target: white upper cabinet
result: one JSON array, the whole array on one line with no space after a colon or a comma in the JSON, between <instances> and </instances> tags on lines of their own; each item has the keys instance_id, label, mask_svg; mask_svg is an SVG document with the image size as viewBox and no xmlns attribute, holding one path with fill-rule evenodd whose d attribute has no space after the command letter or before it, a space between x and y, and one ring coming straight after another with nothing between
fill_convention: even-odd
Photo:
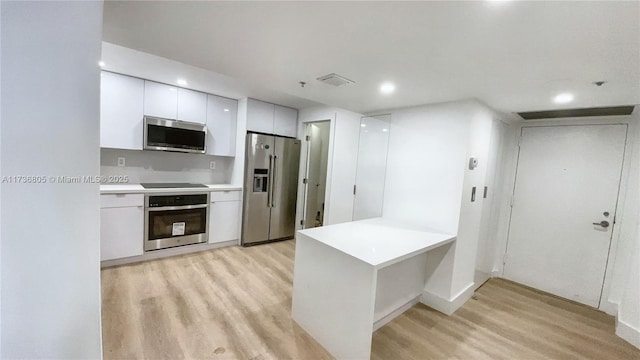
<instances>
[{"instance_id":1,"label":"white upper cabinet","mask_svg":"<svg viewBox=\"0 0 640 360\"><path fill-rule=\"evenodd\" d=\"M100 147L141 150L143 146L143 112L144 80L108 72L101 72L100 132Z\"/></svg>"},{"instance_id":2,"label":"white upper cabinet","mask_svg":"<svg viewBox=\"0 0 640 360\"><path fill-rule=\"evenodd\" d=\"M178 91L177 87L144 80L144 114L150 116L172 119L177 119L178 109Z\"/></svg>"},{"instance_id":3,"label":"white upper cabinet","mask_svg":"<svg viewBox=\"0 0 640 360\"><path fill-rule=\"evenodd\" d=\"M297 137L297 128L298 112L296 109L275 105L274 129L273 133L284 136L293 137Z\"/></svg>"},{"instance_id":4,"label":"white upper cabinet","mask_svg":"<svg viewBox=\"0 0 640 360\"><path fill-rule=\"evenodd\" d=\"M274 129L273 124L274 119L275 105L268 103L252 99L248 99L247 116L247 130L252 131L270 134L272 134Z\"/></svg>"},{"instance_id":5,"label":"white upper cabinet","mask_svg":"<svg viewBox=\"0 0 640 360\"><path fill-rule=\"evenodd\" d=\"M109 72L101 72L101 139L100 146L104 148L112 148L138 150L143 150L143 117L148 116L205 124L208 130L206 143L207 154L219 156L235 156L238 104L237 100L211 95L201 92ZM268 112L269 128L254 131L273 133L274 105L260 102L270 108Z\"/></svg>"},{"instance_id":6,"label":"white upper cabinet","mask_svg":"<svg viewBox=\"0 0 640 360\"><path fill-rule=\"evenodd\" d=\"M207 128L207 138L206 142L207 150L207 154L221 156L235 156L236 136L236 130L238 101L233 99L226 98L213 95L207 95L207 116L206 120Z\"/></svg>"},{"instance_id":7,"label":"white upper cabinet","mask_svg":"<svg viewBox=\"0 0 640 360\"><path fill-rule=\"evenodd\" d=\"M207 120L207 94L183 88L177 88L177 119L179 120L197 123L206 124Z\"/></svg>"},{"instance_id":8,"label":"white upper cabinet","mask_svg":"<svg viewBox=\"0 0 640 360\"><path fill-rule=\"evenodd\" d=\"M247 130L257 132L293 137L297 137L297 110L252 99L249 98L247 112Z\"/></svg>"}]
</instances>

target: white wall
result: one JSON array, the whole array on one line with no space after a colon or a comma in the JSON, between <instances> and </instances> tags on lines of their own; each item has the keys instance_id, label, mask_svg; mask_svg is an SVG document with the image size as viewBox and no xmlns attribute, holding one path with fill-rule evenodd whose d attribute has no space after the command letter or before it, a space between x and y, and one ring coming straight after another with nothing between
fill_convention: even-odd
<instances>
[{"instance_id":1,"label":"white wall","mask_svg":"<svg viewBox=\"0 0 640 360\"><path fill-rule=\"evenodd\" d=\"M487 198L483 200L483 204L481 225L476 262L476 274L475 278L476 286L480 286L485 281L491 277L497 275L497 261L501 261L503 254L496 250L501 246L499 234L503 226L509 226L504 221L507 208L503 205L509 201L511 193L506 187L508 182L503 175L511 160L511 154L506 150L511 148L513 126L503 122L499 116L493 122L492 127L486 179L486 187L488 185Z\"/></svg>"},{"instance_id":2,"label":"white wall","mask_svg":"<svg viewBox=\"0 0 640 360\"><path fill-rule=\"evenodd\" d=\"M325 225L334 224L351 221L353 213L353 187L355 183L359 132L360 128L360 120L363 115L339 108L321 106L301 109L298 115L298 125L299 139L304 135L304 123L328 120L331 122L327 174L328 180L325 193ZM302 217L302 211L304 196L303 184L299 183L296 223L297 229L301 228L299 224ZM304 176L304 164L301 160L300 173L300 179ZM302 150L304 154L304 144Z\"/></svg>"},{"instance_id":3,"label":"white wall","mask_svg":"<svg viewBox=\"0 0 640 360\"><path fill-rule=\"evenodd\" d=\"M100 174L104 176L114 176L119 175L128 176L130 183L153 182L187 182L211 184L230 183L234 163L233 158L200 154L194 154L158 151L148 151L100 148ZM125 157L125 167L117 167L117 157ZM215 170L210 170L210 161L215 161Z\"/></svg>"},{"instance_id":4,"label":"white wall","mask_svg":"<svg viewBox=\"0 0 640 360\"><path fill-rule=\"evenodd\" d=\"M479 104L472 104L472 110L469 137L469 146L467 151L465 164L462 165L465 169L460 216L458 227L458 235L456 243L455 261L452 288L450 296L454 297L461 292L473 287L474 283L478 246L481 236L481 227L482 213L484 209L483 189L486 184L489 165L489 154L494 113L488 108ZM473 170L468 169L468 160L471 156L478 159L478 166ZM476 187L475 201L471 201L473 187Z\"/></svg>"},{"instance_id":5,"label":"white wall","mask_svg":"<svg viewBox=\"0 0 640 360\"><path fill-rule=\"evenodd\" d=\"M2 246L2 186L0 181L0 309L2 309L2 250L1 252ZM2 169L2 111L0 110L0 180L4 173ZM0 358L2 358L2 321L1 310L0 313ZM2 68L2 35L1 37L2 29L0 25L0 69ZM2 96L1 85L0 88L0 109L2 108ZM2 71L0 70L0 84L2 84ZM2 6L0 6L0 19L2 19Z\"/></svg>"},{"instance_id":6,"label":"white wall","mask_svg":"<svg viewBox=\"0 0 640 360\"><path fill-rule=\"evenodd\" d=\"M457 234L466 159L469 139L471 116L468 105L457 103L440 104L393 110L388 153L383 216L417 224L453 234Z\"/></svg>"},{"instance_id":7,"label":"white wall","mask_svg":"<svg viewBox=\"0 0 640 360\"><path fill-rule=\"evenodd\" d=\"M627 181L623 183L624 200L620 205L622 212L617 214L617 222L620 229L619 238L616 245L610 255L610 261L614 261L611 272L611 278L609 290L606 298L610 303L618 305L616 334L640 349L640 213L640 109L636 108L629 125L629 129L631 144L630 149L627 153L630 162Z\"/></svg>"},{"instance_id":8,"label":"white wall","mask_svg":"<svg viewBox=\"0 0 640 360\"><path fill-rule=\"evenodd\" d=\"M482 190L486 182L492 124L497 115L483 103L473 100L392 110L383 216L457 235L456 244L428 253L429 273L422 301L428 305L446 313L453 311L472 294L483 205ZM478 158L478 167L472 171L468 169L469 156ZM471 203L471 190L476 186L476 200Z\"/></svg>"},{"instance_id":9,"label":"white wall","mask_svg":"<svg viewBox=\"0 0 640 360\"><path fill-rule=\"evenodd\" d=\"M97 184L50 184L3 183L2 188L2 283L2 340L2 358L69 358L96 359L101 358L99 244L99 190ZM99 175L99 68L102 22L102 2L1 2L2 63L2 116L1 163L3 176Z\"/></svg>"},{"instance_id":10,"label":"white wall","mask_svg":"<svg viewBox=\"0 0 640 360\"><path fill-rule=\"evenodd\" d=\"M610 273L610 285L604 299L613 304L620 304L627 284L627 276L631 264L633 251L639 235L638 226L638 216L640 216L640 174L640 110L637 106L629 123L629 145L625 153L625 164L627 168L623 173L627 177L622 179L618 209L616 216L616 227L619 231L619 240L613 242L610 254L610 260L613 264L607 275Z\"/></svg>"},{"instance_id":11,"label":"white wall","mask_svg":"<svg viewBox=\"0 0 640 360\"><path fill-rule=\"evenodd\" d=\"M627 280L623 296L620 303L616 329L616 334L640 349L640 238L636 238L636 244L635 248L632 252L632 257L630 265L628 269ZM640 187L640 182L635 184Z\"/></svg>"}]
</instances>

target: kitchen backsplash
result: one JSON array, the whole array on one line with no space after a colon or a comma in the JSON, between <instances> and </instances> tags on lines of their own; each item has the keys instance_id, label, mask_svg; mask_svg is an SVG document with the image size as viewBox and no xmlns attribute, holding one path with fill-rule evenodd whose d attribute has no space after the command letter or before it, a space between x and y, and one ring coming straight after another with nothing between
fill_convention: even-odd
<instances>
[{"instance_id":1,"label":"kitchen backsplash","mask_svg":"<svg viewBox=\"0 0 640 360\"><path fill-rule=\"evenodd\" d=\"M101 176L115 176L125 175L129 177L129 183L135 184L143 182L190 182L210 184L218 184L229 183L234 159L230 158L199 154L178 153L159 151L144 151L101 148ZM118 157L125 157L125 166L117 166ZM215 161L215 170L210 169L210 161Z\"/></svg>"}]
</instances>

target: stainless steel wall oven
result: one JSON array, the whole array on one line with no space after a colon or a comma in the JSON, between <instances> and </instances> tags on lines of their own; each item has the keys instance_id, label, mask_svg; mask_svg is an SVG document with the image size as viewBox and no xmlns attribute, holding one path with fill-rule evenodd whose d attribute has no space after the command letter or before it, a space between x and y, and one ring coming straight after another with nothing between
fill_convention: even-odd
<instances>
[{"instance_id":1,"label":"stainless steel wall oven","mask_svg":"<svg viewBox=\"0 0 640 360\"><path fill-rule=\"evenodd\" d=\"M145 195L145 223L144 250L149 251L184 245L208 242L209 193L186 194L182 193L173 193L158 195Z\"/></svg>"}]
</instances>

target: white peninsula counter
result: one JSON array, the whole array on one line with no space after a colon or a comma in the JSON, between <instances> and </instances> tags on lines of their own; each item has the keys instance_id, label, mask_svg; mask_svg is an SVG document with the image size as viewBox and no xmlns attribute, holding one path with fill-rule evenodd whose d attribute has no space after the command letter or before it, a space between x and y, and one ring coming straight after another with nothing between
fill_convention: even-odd
<instances>
[{"instance_id":1,"label":"white peninsula counter","mask_svg":"<svg viewBox=\"0 0 640 360\"><path fill-rule=\"evenodd\" d=\"M456 236L426 229L406 226L397 222L382 218L378 218L297 231L296 240L292 313L293 319L334 356L338 359L370 359L372 332L418 302L422 293L427 275L427 260L426 253L430 250L453 242Z\"/></svg>"}]
</instances>

